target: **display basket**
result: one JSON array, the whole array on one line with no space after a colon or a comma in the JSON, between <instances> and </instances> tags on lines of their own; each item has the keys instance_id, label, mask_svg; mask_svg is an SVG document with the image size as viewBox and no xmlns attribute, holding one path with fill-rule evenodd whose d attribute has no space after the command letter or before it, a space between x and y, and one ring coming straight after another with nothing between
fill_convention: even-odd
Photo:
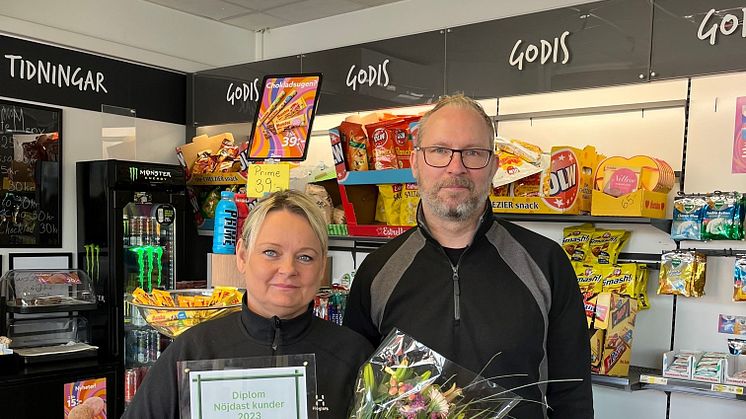
<instances>
[{"instance_id":1,"label":"display basket","mask_svg":"<svg viewBox=\"0 0 746 419\"><path fill-rule=\"evenodd\" d=\"M148 324L159 332L171 338L175 338L193 326L208 320L216 319L241 310L241 302L225 305L216 305L204 307L186 307L180 306L172 307L142 304L134 301L132 294L128 294L125 301L137 309ZM211 297L213 289L180 289L168 291L172 298L178 302L179 297L184 296L191 297L198 296Z\"/></svg>"}]
</instances>

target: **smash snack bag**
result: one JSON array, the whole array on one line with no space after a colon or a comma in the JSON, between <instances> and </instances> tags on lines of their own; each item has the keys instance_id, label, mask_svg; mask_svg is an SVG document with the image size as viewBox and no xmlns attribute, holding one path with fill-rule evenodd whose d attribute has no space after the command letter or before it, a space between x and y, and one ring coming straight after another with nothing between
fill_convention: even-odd
<instances>
[{"instance_id":1,"label":"smash snack bag","mask_svg":"<svg viewBox=\"0 0 746 419\"><path fill-rule=\"evenodd\" d=\"M584 262L588 254L589 254L591 237L595 229L591 224L582 224L584 225L577 226L565 227L563 237L562 246L571 261L578 262Z\"/></svg>"}]
</instances>

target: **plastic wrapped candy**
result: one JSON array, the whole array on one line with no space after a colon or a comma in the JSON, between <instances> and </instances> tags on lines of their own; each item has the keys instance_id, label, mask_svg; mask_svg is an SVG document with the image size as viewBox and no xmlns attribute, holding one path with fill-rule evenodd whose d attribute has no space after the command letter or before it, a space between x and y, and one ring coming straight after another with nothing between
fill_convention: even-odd
<instances>
[{"instance_id":1,"label":"plastic wrapped candy","mask_svg":"<svg viewBox=\"0 0 746 419\"><path fill-rule=\"evenodd\" d=\"M704 295L706 259L705 255L699 252L678 250L665 253L662 255L660 272L659 277L659 286L657 292L659 294L681 295L687 297L700 297Z\"/></svg>"},{"instance_id":2,"label":"plastic wrapped candy","mask_svg":"<svg viewBox=\"0 0 746 419\"><path fill-rule=\"evenodd\" d=\"M378 419L439 418L504 418L521 399L519 396L455 364L399 330L394 329L384 340L376 351L360 370L356 383L354 407L350 415L351 419Z\"/></svg>"},{"instance_id":3,"label":"plastic wrapped candy","mask_svg":"<svg viewBox=\"0 0 746 419\"><path fill-rule=\"evenodd\" d=\"M707 202L703 197L697 196L681 196L674 199L673 214L673 218L671 230L671 237L675 240L702 240L702 219Z\"/></svg>"},{"instance_id":4,"label":"plastic wrapped candy","mask_svg":"<svg viewBox=\"0 0 746 419\"><path fill-rule=\"evenodd\" d=\"M708 197L702 224L702 240L730 239L737 240L741 239L743 235L742 222L743 218L742 203L742 195L738 193L730 193L726 194L716 194Z\"/></svg>"}]
</instances>

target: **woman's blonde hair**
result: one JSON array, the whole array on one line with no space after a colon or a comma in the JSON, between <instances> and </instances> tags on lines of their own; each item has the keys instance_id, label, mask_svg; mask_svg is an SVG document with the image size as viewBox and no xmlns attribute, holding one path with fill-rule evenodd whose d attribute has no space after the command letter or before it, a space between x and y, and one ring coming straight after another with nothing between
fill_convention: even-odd
<instances>
[{"instance_id":1,"label":"woman's blonde hair","mask_svg":"<svg viewBox=\"0 0 746 419\"><path fill-rule=\"evenodd\" d=\"M285 210L297 215L304 217L309 223L313 231L319 240L321 247L322 256L321 260L324 262L327 254L328 240L327 225L323 214L321 210L309 197L302 193L294 190L286 190L276 192L259 202L251 212L244 225L241 234L241 238L245 246L245 250L252 251L256 241L256 235L254 232L259 231L269 213L274 211Z\"/></svg>"}]
</instances>

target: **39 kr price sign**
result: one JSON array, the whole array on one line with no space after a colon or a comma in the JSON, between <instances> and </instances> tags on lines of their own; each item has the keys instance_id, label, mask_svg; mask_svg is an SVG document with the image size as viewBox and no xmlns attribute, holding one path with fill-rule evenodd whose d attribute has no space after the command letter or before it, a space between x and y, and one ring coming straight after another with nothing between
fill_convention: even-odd
<instances>
[{"instance_id":1,"label":"39 kr price sign","mask_svg":"<svg viewBox=\"0 0 746 419\"><path fill-rule=\"evenodd\" d=\"M275 164L250 164L248 169L247 192L247 197L259 198L276 191L289 189L289 176L290 166L286 163L277 163Z\"/></svg>"}]
</instances>

